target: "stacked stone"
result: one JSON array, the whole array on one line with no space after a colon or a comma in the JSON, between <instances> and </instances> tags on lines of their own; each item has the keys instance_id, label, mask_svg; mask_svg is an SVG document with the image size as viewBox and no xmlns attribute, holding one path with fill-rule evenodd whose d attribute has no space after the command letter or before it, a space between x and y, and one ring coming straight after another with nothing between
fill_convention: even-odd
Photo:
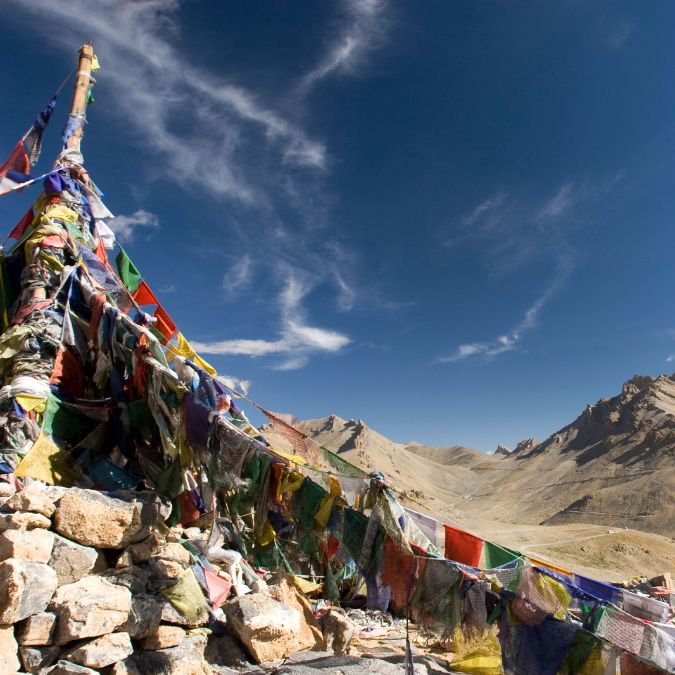
<instances>
[{"instance_id":1,"label":"stacked stone","mask_svg":"<svg viewBox=\"0 0 675 675\"><path fill-rule=\"evenodd\" d=\"M259 663L286 657L297 651L322 648L323 637L307 601L287 577L269 587L263 582L227 600L222 613L210 609L205 598L200 609L185 616L161 594L161 590L173 585L193 563L189 552L179 541L189 540L196 549L206 550L208 533L199 528L169 528L164 522L169 513L167 503L152 492L116 493L115 498L93 490L47 486L33 481L23 490L0 500L0 673L85 674L99 672L121 675L155 672L178 675L199 675L213 671L208 663L223 665L246 664L250 658ZM219 630L204 629L208 625L219 625Z\"/></svg>"}]
</instances>

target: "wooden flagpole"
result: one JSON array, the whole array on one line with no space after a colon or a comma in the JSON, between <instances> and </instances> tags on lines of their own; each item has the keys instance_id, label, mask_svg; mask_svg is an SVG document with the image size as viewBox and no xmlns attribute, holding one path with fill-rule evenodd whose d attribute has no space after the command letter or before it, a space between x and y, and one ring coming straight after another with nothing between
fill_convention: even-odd
<instances>
[{"instance_id":1,"label":"wooden flagpole","mask_svg":"<svg viewBox=\"0 0 675 675\"><path fill-rule=\"evenodd\" d=\"M71 116L84 114L86 109L88 93L90 85L92 62L94 52L93 45L89 44L85 44L80 48L78 58L78 64L70 112ZM80 125L71 136L67 139L67 148L79 150L83 133L83 125Z\"/></svg>"}]
</instances>

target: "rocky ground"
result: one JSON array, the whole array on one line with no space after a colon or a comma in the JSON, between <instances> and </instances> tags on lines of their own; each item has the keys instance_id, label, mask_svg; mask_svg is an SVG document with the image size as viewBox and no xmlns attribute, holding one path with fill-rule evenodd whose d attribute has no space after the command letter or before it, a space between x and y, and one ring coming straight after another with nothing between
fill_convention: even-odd
<instances>
[{"instance_id":1,"label":"rocky ground","mask_svg":"<svg viewBox=\"0 0 675 675\"><path fill-rule=\"evenodd\" d=\"M205 675L209 673L261 672L260 664L272 664L278 673L312 672L377 673L400 672L401 651L397 650L386 660L360 657L357 648L346 654L356 624L343 613L330 608L317 620L308 601L287 575L264 579L247 567L239 556L210 538L210 527L167 527L168 504L153 493L117 493L113 496L78 488L58 488L34 482L21 492L1 496L0 529L0 672L82 675L99 672L111 675ZM212 571L203 590L198 583L198 558ZM433 660L421 660L419 673L446 672ZM307 654L292 656L304 650L314 650ZM222 584L214 591L214 578Z\"/></svg>"}]
</instances>

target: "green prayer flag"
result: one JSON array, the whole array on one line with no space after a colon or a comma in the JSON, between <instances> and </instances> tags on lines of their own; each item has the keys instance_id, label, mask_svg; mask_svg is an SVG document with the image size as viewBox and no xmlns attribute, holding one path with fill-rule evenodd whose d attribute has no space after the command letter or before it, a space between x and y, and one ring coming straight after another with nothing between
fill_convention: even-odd
<instances>
[{"instance_id":1,"label":"green prayer flag","mask_svg":"<svg viewBox=\"0 0 675 675\"><path fill-rule=\"evenodd\" d=\"M141 275L124 250L120 248L120 251L116 258L117 265L120 278L128 290L132 293L137 289L142 279Z\"/></svg>"},{"instance_id":2,"label":"green prayer flag","mask_svg":"<svg viewBox=\"0 0 675 675\"><path fill-rule=\"evenodd\" d=\"M485 560L487 569L492 569L499 567L512 561L522 559L522 554L507 548L485 541L484 546Z\"/></svg>"}]
</instances>

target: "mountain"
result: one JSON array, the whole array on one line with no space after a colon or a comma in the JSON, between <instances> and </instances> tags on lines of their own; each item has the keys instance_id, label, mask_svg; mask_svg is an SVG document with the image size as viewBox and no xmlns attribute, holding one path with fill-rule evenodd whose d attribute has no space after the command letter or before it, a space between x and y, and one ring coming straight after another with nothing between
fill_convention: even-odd
<instances>
[{"instance_id":1,"label":"mountain","mask_svg":"<svg viewBox=\"0 0 675 675\"><path fill-rule=\"evenodd\" d=\"M588 406L577 419L542 442L531 439L520 442L512 452L489 455L463 446L434 447L412 442L400 445L371 429L361 420L345 420L335 415L297 423L300 429L319 443L366 470L380 469L409 494L422 501L435 513L461 519L489 519L502 522L529 524L598 523L615 527L627 527L670 535L675 529L675 376L656 377L636 376L624 384L621 394Z\"/></svg>"}]
</instances>

